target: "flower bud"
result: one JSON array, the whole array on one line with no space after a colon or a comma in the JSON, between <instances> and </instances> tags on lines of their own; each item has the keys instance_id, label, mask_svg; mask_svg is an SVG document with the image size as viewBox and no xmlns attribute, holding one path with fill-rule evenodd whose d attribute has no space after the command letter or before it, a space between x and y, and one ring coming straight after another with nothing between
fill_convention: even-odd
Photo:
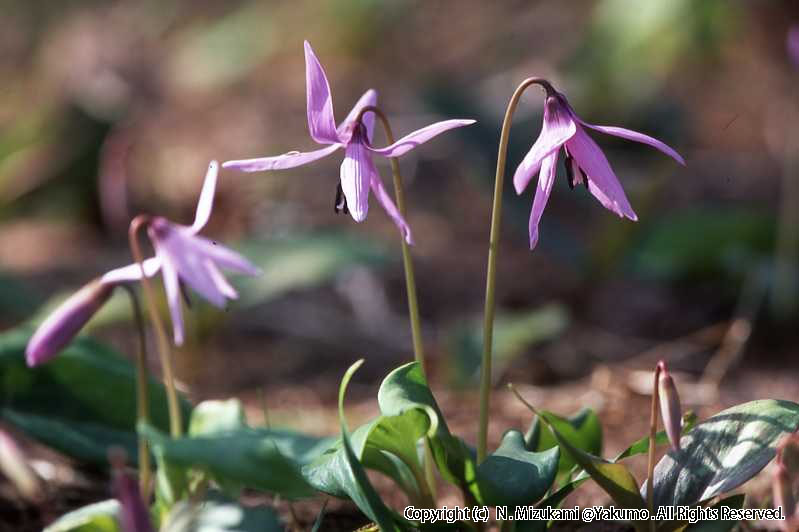
<instances>
[{"instance_id":1,"label":"flower bud","mask_svg":"<svg viewBox=\"0 0 799 532\"><path fill-rule=\"evenodd\" d=\"M26 359L28 366L32 367L48 361L60 352L77 334L89 320L109 298L115 285L102 283L98 280L94 280L86 285L64 302L42 322L29 341L26 350Z\"/></svg>"},{"instance_id":2,"label":"flower bud","mask_svg":"<svg viewBox=\"0 0 799 532\"><path fill-rule=\"evenodd\" d=\"M113 468L113 487L114 495L120 504L120 511L119 518L122 532L153 532L150 514L142 498L137 480L125 468L125 452L119 449L112 449L108 455Z\"/></svg>"},{"instance_id":3,"label":"flower bud","mask_svg":"<svg viewBox=\"0 0 799 532\"><path fill-rule=\"evenodd\" d=\"M658 379L658 383L661 414L667 436L671 445L674 450L680 450L680 441L682 422L681 406L679 396L673 379L666 369L665 363L661 361L658 365L660 369L660 374Z\"/></svg>"},{"instance_id":4,"label":"flower bud","mask_svg":"<svg viewBox=\"0 0 799 532\"><path fill-rule=\"evenodd\" d=\"M773 487L773 501L775 507L781 507L786 521L791 521L797 509L796 501L794 497L792 484L788 470L778 463L774 474Z\"/></svg>"},{"instance_id":5,"label":"flower bud","mask_svg":"<svg viewBox=\"0 0 799 532\"><path fill-rule=\"evenodd\" d=\"M786 46L789 58L795 66L799 67L799 25L794 25L788 30L786 41Z\"/></svg>"},{"instance_id":6,"label":"flower bud","mask_svg":"<svg viewBox=\"0 0 799 532\"><path fill-rule=\"evenodd\" d=\"M23 497L29 501L38 502L42 500L44 493L43 485L40 478L30 466L24 453L11 436L0 430L0 470Z\"/></svg>"}]
</instances>

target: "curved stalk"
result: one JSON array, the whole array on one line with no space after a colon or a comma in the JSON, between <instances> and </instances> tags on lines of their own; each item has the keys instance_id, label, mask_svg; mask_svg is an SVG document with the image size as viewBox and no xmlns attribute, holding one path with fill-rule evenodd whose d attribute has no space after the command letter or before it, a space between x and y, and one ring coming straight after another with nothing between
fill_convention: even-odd
<instances>
[{"instance_id":1,"label":"curved stalk","mask_svg":"<svg viewBox=\"0 0 799 532\"><path fill-rule=\"evenodd\" d=\"M421 365L422 371L426 376L426 368L418 305L414 268L409 247L405 239L401 237L401 246L407 293L409 314L415 360ZM397 208L402 217L406 217L406 206L402 178L397 158L389 158L392 171L394 188ZM424 447L424 469L428 487L433 501L436 499L436 481L433 469L433 458L429 443L425 438ZM374 113L379 119L382 125L389 145L394 143L395 139L387 117L380 109L374 106L368 106L363 108L356 119L355 123L359 123L363 115L368 112Z\"/></svg>"},{"instance_id":2,"label":"curved stalk","mask_svg":"<svg viewBox=\"0 0 799 532\"><path fill-rule=\"evenodd\" d=\"M497 160L488 253L484 318L484 328L479 401L480 406L477 457L478 464L486 457L487 445L488 419L492 381L491 371L492 355L493 329L495 313L495 299L496 269L502 210L502 199L509 133L513 115L523 92L531 85L536 84L541 86L549 93L555 90L546 80L536 77L526 79L517 87L510 100L506 110L501 132Z\"/></svg>"},{"instance_id":3,"label":"curved stalk","mask_svg":"<svg viewBox=\"0 0 799 532\"><path fill-rule=\"evenodd\" d=\"M137 423L149 423L149 408L146 337L141 306L137 295L132 287L126 284L122 284L129 297L138 334L139 347L136 360L137 378L136 382L137 396ZM146 438L138 435L138 457L140 490L144 499L148 501L151 471L150 455Z\"/></svg>"},{"instance_id":4,"label":"curved stalk","mask_svg":"<svg viewBox=\"0 0 799 532\"><path fill-rule=\"evenodd\" d=\"M182 416L175 385L168 338L166 334L164 325L157 308L153 288L144 271L143 263L144 259L138 240L138 232L140 228L147 226L150 220L149 216L141 215L133 219L129 228L129 242L134 261L139 264L142 276L141 281L149 314L156 332L158 346L159 358L161 364L166 390L170 423L170 433L173 438L181 437L182 433Z\"/></svg>"}]
</instances>

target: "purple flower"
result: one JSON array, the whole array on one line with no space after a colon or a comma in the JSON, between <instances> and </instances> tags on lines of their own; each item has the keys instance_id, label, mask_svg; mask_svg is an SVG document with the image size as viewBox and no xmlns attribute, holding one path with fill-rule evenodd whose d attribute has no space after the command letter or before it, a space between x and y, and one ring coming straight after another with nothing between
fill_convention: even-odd
<instances>
[{"instance_id":1,"label":"purple flower","mask_svg":"<svg viewBox=\"0 0 799 532\"><path fill-rule=\"evenodd\" d=\"M145 276L153 276L160 270L162 274L173 326L175 344L182 345L184 338L184 329L181 306L181 291L185 283L216 307L223 307L227 299L236 299L238 294L221 273L221 268L248 275L258 275L260 270L236 252L198 235L199 231L205 226L211 214L219 163L212 161L208 169L199 199L194 223L190 226L175 224L161 217L153 217L148 228L148 234L153 244L156 256L144 261ZM106 273L101 279L102 283L113 284L141 279L141 267L136 263Z\"/></svg>"},{"instance_id":2,"label":"purple flower","mask_svg":"<svg viewBox=\"0 0 799 532\"><path fill-rule=\"evenodd\" d=\"M585 131L585 127L608 134L647 144L665 153L684 165L684 160L677 152L662 142L646 135L620 127L592 125L585 122L576 115L563 94L558 92L549 83L543 82L544 87L547 93L542 130L538 138L515 172L513 181L517 194L521 194L528 185L536 171L540 171L529 223L530 248L534 249L538 240L538 225L552 189L556 172L558 155L562 146L565 154L565 170L570 188L582 183L602 205L620 216L636 221L637 216L630 205L620 184L603 152Z\"/></svg>"},{"instance_id":3,"label":"purple flower","mask_svg":"<svg viewBox=\"0 0 799 532\"><path fill-rule=\"evenodd\" d=\"M374 113L366 113L359 119L364 108L377 105L377 94L376 90L368 90L355 105L343 122L336 127L329 84L324 71L307 40L305 44L307 107L308 126L312 140L327 147L306 153L294 151L277 156L224 162L223 167L249 172L294 168L320 159L341 148L345 149L345 157L340 170L340 182L334 207L336 212L348 212L357 223L363 221L367 217L370 191L374 192L379 202L398 227L408 243L412 244L413 240L410 229L384 187L372 158L372 153L388 157L398 157L447 130L472 124L475 120L449 120L435 123L413 132L385 148L375 148L371 145L374 129Z\"/></svg>"},{"instance_id":4,"label":"purple flower","mask_svg":"<svg viewBox=\"0 0 799 532\"><path fill-rule=\"evenodd\" d=\"M40 325L30 339L26 347L26 362L30 368L48 361L58 354L75 336L109 298L113 290L113 285L102 283L95 279L71 296L52 312Z\"/></svg>"}]
</instances>

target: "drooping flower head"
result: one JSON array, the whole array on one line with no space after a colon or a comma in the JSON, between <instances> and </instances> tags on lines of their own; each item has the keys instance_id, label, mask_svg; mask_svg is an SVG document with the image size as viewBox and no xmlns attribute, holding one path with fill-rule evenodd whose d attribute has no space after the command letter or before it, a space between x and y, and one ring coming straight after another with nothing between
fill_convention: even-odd
<instances>
[{"instance_id":1,"label":"drooping flower head","mask_svg":"<svg viewBox=\"0 0 799 532\"><path fill-rule=\"evenodd\" d=\"M180 346L185 338L180 296L183 286L187 285L217 307L223 307L227 299L237 299L237 292L227 281L219 268L249 275L258 275L260 270L236 252L198 235L210 218L218 173L218 162L212 161L209 166L199 199L194 222L190 227L176 224L161 217L153 217L147 230L157 256L146 259L141 266L137 263L109 271L100 278L92 281L62 303L39 326L26 346L26 363L32 367L52 359L67 345L107 301L117 285L141 280L142 266L147 278L162 273L173 325L175 343Z\"/></svg>"},{"instance_id":2,"label":"drooping flower head","mask_svg":"<svg viewBox=\"0 0 799 532\"><path fill-rule=\"evenodd\" d=\"M604 133L647 144L670 156L684 166L684 160L677 152L662 142L646 135L620 127L593 125L581 120L573 110L563 94L557 91L548 82L540 81L546 92L543 125L539 137L516 170L513 180L517 194L522 194L537 171L539 175L529 223L530 248L534 249L538 240L538 226L552 189L556 173L559 154L563 147L565 171L569 186L573 188L582 183L594 197L606 208L620 216L636 221L637 217L629 203L623 189L603 152L583 128L590 128Z\"/></svg>"},{"instance_id":3,"label":"drooping flower head","mask_svg":"<svg viewBox=\"0 0 799 532\"><path fill-rule=\"evenodd\" d=\"M148 234L155 250L155 257L143 261L144 274L150 277L161 271L173 325L175 344L182 345L184 338L184 328L181 303L181 291L184 285L189 286L209 302L218 307L224 307L227 299L235 299L239 295L222 274L221 269L254 276L260 273L259 269L238 253L198 234L207 223L211 215L219 164L213 160L208 169L199 199L194 222L191 226L176 224L162 217L152 217L148 227ZM115 284L121 282L140 280L142 267L136 263L106 273L101 279L102 283Z\"/></svg>"},{"instance_id":4,"label":"drooping flower head","mask_svg":"<svg viewBox=\"0 0 799 532\"><path fill-rule=\"evenodd\" d=\"M371 88L360 98L343 122L336 126L329 84L324 70L307 40L305 44L307 115L309 132L314 141L327 147L315 151L307 152L294 151L276 156L223 162L223 167L249 172L294 168L315 161L343 148L345 152L345 157L340 169L340 180L334 205L335 212L349 213L356 222L363 221L367 217L370 191L374 193L382 207L395 223L408 243L413 244L411 230L386 190L372 159L372 153L388 157L398 157L447 130L472 124L475 120L449 120L435 123L413 132L385 148L375 148L371 145L374 131L374 114L362 110L377 105L377 92Z\"/></svg>"}]
</instances>

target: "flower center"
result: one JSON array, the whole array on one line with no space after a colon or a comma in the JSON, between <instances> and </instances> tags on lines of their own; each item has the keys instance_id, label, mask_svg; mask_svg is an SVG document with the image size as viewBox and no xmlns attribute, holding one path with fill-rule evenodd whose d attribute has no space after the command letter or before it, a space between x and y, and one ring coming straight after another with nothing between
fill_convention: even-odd
<instances>
[{"instance_id":1,"label":"flower center","mask_svg":"<svg viewBox=\"0 0 799 532\"><path fill-rule=\"evenodd\" d=\"M583 184L587 190L588 188L588 177L584 170L577 164L575 160L570 154L567 148L564 146L565 155L564 164L566 176L569 187L573 190L576 185Z\"/></svg>"},{"instance_id":2,"label":"flower center","mask_svg":"<svg viewBox=\"0 0 799 532\"><path fill-rule=\"evenodd\" d=\"M343 193L343 190L340 181L337 186L336 194L334 204L334 211L337 215L342 212L345 214L349 214L346 198Z\"/></svg>"}]
</instances>

